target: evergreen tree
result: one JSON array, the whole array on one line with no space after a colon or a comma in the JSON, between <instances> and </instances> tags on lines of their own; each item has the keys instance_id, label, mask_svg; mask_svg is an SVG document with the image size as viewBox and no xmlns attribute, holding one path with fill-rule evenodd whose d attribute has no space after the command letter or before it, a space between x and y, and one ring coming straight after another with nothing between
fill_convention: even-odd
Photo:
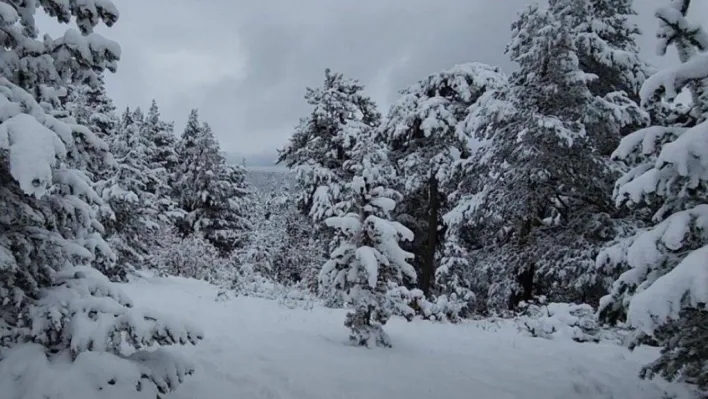
<instances>
[{"instance_id":1,"label":"evergreen tree","mask_svg":"<svg viewBox=\"0 0 708 399\"><path fill-rule=\"evenodd\" d=\"M199 232L225 255L236 248L243 247L247 241L247 233L252 228L247 218L247 205L250 198L244 177L244 168L237 166L227 165L209 125L199 123L197 110L192 110L188 119L187 125L178 146L178 153L180 162L173 187L173 195L186 214L178 223L182 235L187 236Z\"/></svg>"},{"instance_id":2,"label":"evergreen tree","mask_svg":"<svg viewBox=\"0 0 708 399\"><path fill-rule=\"evenodd\" d=\"M300 190L297 200L299 207L303 213L310 216L317 227L322 220L337 213L334 208L340 199L343 185L351 179L351 175L342 165L351 158L351 152L358 139L361 127L374 127L380 124L380 116L375 105L369 98L362 94L363 88L356 80L345 79L342 74L333 73L327 68L323 86L315 89L308 88L304 99L314 108L308 117L302 119L289 143L279 154L278 163L284 163L296 172Z\"/></svg>"},{"instance_id":3,"label":"evergreen tree","mask_svg":"<svg viewBox=\"0 0 708 399\"><path fill-rule=\"evenodd\" d=\"M269 235L273 241L273 270L276 280L285 284L299 283L311 292L317 292L319 272L323 263L327 260L326 245L322 243L313 235L310 220L297 209L295 194L289 190L283 194L272 199L267 210L270 214L268 227Z\"/></svg>"},{"instance_id":4,"label":"evergreen tree","mask_svg":"<svg viewBox=\"0 0 708 399\"><path fill-rule=\"evenodd\" d=\"M138 107L133 113L128 109L124 112L119 129L110 139L110 147L117 165L111 176L98 183L99 191L105 203L109 205L112 212L103 222L107 239L117 256L117 261L123 271L141 268L147 254L156 247L161 229L168 221L159 211L157 193L165 184L161 169L152 167L148 158L155 150L154 144L143 133L142 113Z\"/></svg>"},{"instance_id":5,"label":"evergreen tree","mask_svg":"<svg viewBox=\"0 0 708 399\"><path fill-rule=\"evenodd\" d=\"M620 137L649 124L648 115L639 105L639 91L646 78L656 70L640 58L636 40L640 33L639 28L630 20L636 13L633 7L633 0L549 0L550 12L562 19L564 24L571 28L571 37L580 70L594 76L586 85L595 98L593 106L598 114L594 123L584 121L589 135L594 135L593 143L599 153L608 156L616 148ZM614 118L602 118L602 114L614 114Z\"/></svg>"},{"instance_id":6,"label":"evergreen tree","mask_svg":"<svg viewBox=\"0 0 708 399\"><path fill-rule=\"evenodd\" d=\"M172 225L183 216L183 212L172 198L173 177L178 165L177 148L177 138L174 134L173 124L161 120L159 109L155 100L153 100L144 122L141 126L141 136L150 142L146 149L146 159L149 167L159 180L159 184L154 186L151 192L156 198L157 205L162 223L167 227Z\"/></svg>"},{"instance_id":7,"label":"evergreen tree","mask_svg":"<svg viewBox=\"0 0 708 399\"><path fill-rule=\"evenodd\" d=\"M497 87L507 79L499 69L482 64L464 64L428 77L401 92L401 97L394 103L382 128L383 138L387 143L400 174L402 191L405 199L401 204L398 219L414 227L417 240L412 246L416 253L416 265L420 275L420 288L429 295L434 276L435 264L443 243L442 215L449 209L446 198L450 191L453 164L460 159L469 156L470 138L460 126L466 115L468 109L486 90Z\"/></svg>"},{"instance_id":8,"label":"evergreen tree","mask_svg":"<svg viewBox=\"0 0 708 399\"><path fill-rule=\"evenodd\" d=\"M103 229L95 211L103 202L93 188L90 173L110 158L107 144L63 110L56 108L70 83L85 82L95 89L99 87L98 73L106 69L114 71L120 50L118 45L91 31L100 21L109 26L116 22L119 13L110 1L63 2L48 0L40 3L0 1L0 41L3 45L0 61L0 98L3 110L0 114L0 242L0 362L12 365L13 379L3 379L31 389L32 397L67 396L79 391L99 395L98 391L121 396L156 398L157 393L173 389L194 368L162 350L146 351L152 345L195 343L202 336L197 330L177 323L164 323L157 314L136 312L127 298L99 272L115 268L113 252L101 236ZM55 20L67 23L73 20L79 31L70 28L62 38L37 40L38 32L34 17L38 6ZM38 378L57 369L79 373L71 392L48 391L54 387L36 383ZM15 386L3 386L4 391L16 391ZM132 353L127 353L125 346L132 347Z\"/></svg>"},{"instance_id":9,"label":"evergreen tree","mask_svg":"<svg viewBox=\"0 0 708 399\"><path fill-rule=\"evenodd\" d=\"M400 195L390 188L391 172L386 170L386 152L372 140L360 136L350 159L344 166L354 174L352 181L346 185L341 207L348 210L346 214L326 219L326 224L337 229L343 238L323 267L320 274L321 285L324 289L343 294L344 300L351 303L353 310L346 315L345 324L351 330L350 339L353 344L365 346L390 346L390 340L382 328L390 317L396 305L388 294L389 283L400 284L405 277L415 281L416 275L414 267L407 262L414 255L401 249L397 243L401 240L413 240L413 233L401 224L392 220L391 213Z\"/></svg>"},{"instance_id":10,"label":"evergreen tree","mask_svg":"<svg viewBox=\"0 0 708 399\"><path fill-rule=\"evenodd\" d=\"M162 167L168 175L174 173L178 160L176 150L177 142L177 138L174 134L174 124L166 122L160 119L160 112L157 103L153 100L145 120L144 129L144 135L155 144L156 150L150 157L150 162L156 166Z\"/></svg>"},{"instance_id":11,"label":"evergreen tree","mask_svg":"<svg viewBox=\"0 0 708 399\"><path fill-rule=\"evenodd\" d=\"M104 141L109 141L111 136L114 134L119 124L119 119L116 113L116 108L112 100L106 93L105 84L103 75L98 75L96 87L83 83L68 85L68 94L65 98L65 102L64 107L74 118L78 124L88 127L91 131Z\"/></svg>"},{"instance_id":12,"label":"evergreen tree","mask_svg":"<svg viewBox=\"0 0 708 399\"><path fill-rule=\"evenodd\" d=\"M708 172L708 94L708 36L701 27L687 22L686 17L690 5L688 0L674 1L656 12L659 23L660 54L664 54L668 45L676 45L682 64L654 74L642 85L641 96L643 105L650 107L662 98L671 102L682 89L689 89L693 100L691 113L695 123L688 126L678 125L654 126L639 130L624 138L613 155L633 167L616 184L614 195L617 204L635 207L648 207L653 213L654 225L640 231L625 244L626 251L614 251L621 256L609 261L625 264L629 269L616 280L609 295L601 300L600 314L606 321L626 320L637 329L633 344L640 343L651 337L665 345L660 358L642 371L642 376L653 376L656 372L671 380L678 378L697 384L703 389L708 389L708 364L705 355L707 349L705 329L708 319L706 282L708 278ZM602 254L603 258L613 258L608 254Z\"/></svg>"},{"instance_id":13,"label":"evergreen tree","mask_svg":"<svg viewBox=\"0 0 708 399\"><path fill-rule=\"evenodd\" d=\"M465 125L481 144L474 157L462 165L465 174L479 181L463 182L468 194L451 215L449 219L466 220L474 226L464 232L485 272L477 275L488 280L482 282L489 303L514 305L520 300L528 300L537 295L549 295L553 300L593 302L599 298L604 283L594 272L594 258L601 247L616 234L622 222L613 220L614 204L603 197L612 191L612 183L617 176L617 168L609 159L606 143L616 143L626 127L646 124L648 117L623 89L633 87L641 78L642 65L633 51L632 37L621 40L606 33L613 30L607 21L619 26L625 16L611 15L608 3L553 0L547 10L530 6L513 25L513 38L506 51L521 68L510 77L509 86L490 94L472 108ZM597 86L598 75L594 72L615 76L618 87L609 86L610 79ZM614 31L618 35L634 32L626 29ZM618 60L613 65L602 57Z\"/></svg>"}]
</instances>

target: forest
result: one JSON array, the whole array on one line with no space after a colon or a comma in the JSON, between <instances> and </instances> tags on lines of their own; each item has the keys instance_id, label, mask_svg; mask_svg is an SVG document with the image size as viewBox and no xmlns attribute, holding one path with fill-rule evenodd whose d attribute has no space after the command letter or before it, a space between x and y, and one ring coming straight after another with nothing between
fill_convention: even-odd
<instances>
[{"instance_id":1,"label":"forest","mask_svg":"<svg viewBox=\"0 0 708 399\"><path fill-rule=\"evenodd\" d=\"M669 0L655 12L659 55L675 50L678 58L671 68L657 69L640 56L633 0L551 0L524 8L511 24L510 41L503 51L517 67L512 72L474 60L434 73L401 90L390 108L381 110L358 80L327 68L319 86L302 88L310 111L294 124L291 138L278 153L277 163L288 171L261 171L228 161L212 128L193 108L183 129L162 117L156 100L147 108L117 109L105 84L105 74L117 71L122 53L119 44L93 31L99 25L126 24L111 0L0 0L0 319L0 388L13 398L65 398L64 394L30 390L38 378L57 379L56 364L74 364L88 387L76 395L79 399L132 395L170 396L198 370L170 347L199 346L210 333L186 313L177 318L135 306L129 295L141 281L199 280L215 288L215 304L262 298L292 308L341 310L340 328L353 347L396 349L397 339L386 327L420 329L423 322L463 329L472 323L509 322L533 340L555 340L562 336L578 345L617 341L618 347L651 348L654 357L632 373L632 378L662 380L688 387L698 397L708 396L708 33L691 20L691 0ZM62 37L42 36L34 17L38 11L70 26Z\"/></svg>"}]
</instances>

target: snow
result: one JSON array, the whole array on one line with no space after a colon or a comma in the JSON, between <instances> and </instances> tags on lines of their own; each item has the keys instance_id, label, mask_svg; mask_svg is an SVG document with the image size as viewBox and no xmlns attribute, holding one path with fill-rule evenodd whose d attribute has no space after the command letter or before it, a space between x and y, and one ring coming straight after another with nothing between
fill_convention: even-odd
<instances>
[{"instance_id":1,"label":"snow","mask_svg":"<svg viewBox=\"0 0 708 399\"><path fill-rule=\"evenodd\" d=\"M692 188L698 185L698 179L703 180L708 180L708 120L688 130L674 141L665 145L662 150L658 160L657 166L661 167L665 163L673 164L677 168L677 172L682 176L691 178Z\"/></svg>"},{"instance_id":2,"label":"snow","mask_svg":"<svg viewBox=\"0 0 708 399\"><path fill-rule=\"evenodd\" d=\"M653 96L663 88L667 99L675 99L679 92L679 89L684 87L689 81L703 79L708 76L708 54L700 54L695 56L686 62L669 69L662 70L649 77L641 88L640 95L643 105L651 102Z\"/></svg>"},{"instance_id":3,"label":"snow","mask_svg":"<svg viewBox=\"0 0 708 399\"><path fill-rule=\"evenodd\" d=\"M3 26L11 25L17 22L19 16L17 12L14 7L9 4L5 3L0 3L0 20Z\"/></svg>"},{"instance_id":4,"label":"snow","mask_svg":"<svg viewBox=\"0 0 708 399\"><path fill-rule=\"evenodd\" d=\"M376 249L367 246L363 246L356 249L356 258L365 269L367 276L367 282L371 288L375 288L378 278L378 273L379 259L382 257Z\"/></svg>"},{"instance_id":5,"label":"snow","mask_svg":"<svg viewBox=\"0 0 708 399\"><path fill-rule=\"evenodd\" d=\"M592 398L657 399L675 394L675 399L688 399L692 395L681 385L638 379L637 374L641 366L656 358L657 350L641 346L633 352L609 343L581 344L569 341L532 338L520 334L512 323L481 321L454 325L417 321L409 323L395 317L385 326L394 348L365 349L348 345L348 331L342 324L346 310L334 310L317 306L310 310L286 308L273 301L243 296L216 303L218 289L203 282L173 277L163 279L150 277L122 286L123 290L133 299L138 310L145 307L176 316L190 315L191 319L205 330L205 338L199 345L178 349L195 363L195 374L185 378L184 384L165 398L176 399L211 398L305 398L310 399L359 398L447 398L511 399ZM54 388L72 390L71 384Z\"/></svg>"},{"instance_id":6,"label":"snow","mask_svg":"<svg viewBox=\"0 0 708 399\"><path fill-rule=\"evenodd\" d=\"M34 117L27 114L18 114L0 124L0 149L9 150L10 166L10 171L13 177L19 184L21 188L26 194L33 195L38 198L44 195L52 181L52 165L54 164L56 155L63 152L64 148L55 133L39 123Z\"/></svg>"},{"instance_id":7,"label":"snow","mask_svg":"<svg viewBox=\"0 0 708 399\"><path fill-rule=\"evenodd\" d=\"M630 324L647 334L653 334L655 329L671 320L678 320L680 311L686 306L697 307L708 302L708 245L690 253L678 266L670 272L659 278L648 288L635 295L630 304L628 316Z\"/></svg>"},{"instance_id":8,"label":"snow","mask_svg":"<svg viewBox=\"0 0 708 399\"><path fill-rule=\"evenodd\" d=\"M550 303L542 307L537 307L533 310L539 314L522 317L520 320L533 336L551 339L558 339L573 340L581 342L596 339L593 335L597 329L596 321L594 315L594 310L590 305L584 304Z\"/></svg>"}]
</instances>

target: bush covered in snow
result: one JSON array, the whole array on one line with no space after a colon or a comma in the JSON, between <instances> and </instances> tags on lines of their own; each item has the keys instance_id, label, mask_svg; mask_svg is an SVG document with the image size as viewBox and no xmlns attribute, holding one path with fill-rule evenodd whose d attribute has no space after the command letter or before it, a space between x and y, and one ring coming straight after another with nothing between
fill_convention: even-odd
<instances>
[{"instance_id":1,"label":"bush covered in snow","mask_svg":"<svg viewBox=\"0 0 708 399\"><path fill-rule=\"evenodd\" d=\"M594 309L590 305L584 304L552 303L544 304L542 300L537 303L521 303L522 314L517 320L520 326L534 337L553 339L571 339L578 342L598 342L600 338L599 334L600 326L598 325Z\"/></svg>"},{"instance_id":2,"label":"bush covered in snow","mask_svg":"<svg viewBox=\"0 0 708 399\"><path fill-rule=\"evenodd\" d=\"M466 317L470 308L474 301L473 295L462 298L458 298L456 293L450 294L449 299L447 295L440 295L430 300L426 298L422 290L418 289L409 289L404 286L400 286L395 284L390 284L389 289L387 294L395 305L394 310L394 314L401 316L410 321L417 317L427 320L436 321L447 321L455 323Z\"/></svg>"},{"instance_id":3,"label":"bush covered in snow","mask_svg":"<svg viewBox=\"0 0 708 399\"><path fill-rule=\"evenodd\" d=\"M205 280L217 284L231 278L230 273L231 263L228 258L223 258L218 250L207 240L199 234L193 234L183 238L173 230L163 237L160 249L155 251L146 263L161 274L186 277Z\"/></svg>"}]
</instances>

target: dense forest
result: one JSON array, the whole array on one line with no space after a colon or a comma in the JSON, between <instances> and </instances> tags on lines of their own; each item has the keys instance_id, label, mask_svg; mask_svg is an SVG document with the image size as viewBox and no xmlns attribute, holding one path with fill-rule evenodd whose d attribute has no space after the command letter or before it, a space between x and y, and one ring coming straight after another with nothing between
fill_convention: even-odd
<instances>
[{"instance_id":1,"label":"dense forest","mask_svg":"<svg viewBox=\"0 0 708 399\"><path fill-rule=\"evenodd\" d=\"M118 111L104 85L104 74L117 71L120 45L93 32L95 26L118 23L118 9L108 0L60 1L0 1L0 9L0 253L0 363L48 364L61 357L96 369L96 390L115 385L167 394L195 369L157 346L197 344L205 336L199 325L162 318L136 308L119 286L144 272L205 280L220 287L222 299L239 295L275 298L287 291L291 300L308 299L348 310L344 323L355 346L396 346L383 328L392 317L454 323L487 318L524 318L530 334L544 338L558 331L557 323L572 327L576 341L595 341L606 331L625 330L627 344L661 346L660 356L641 370L641 377L659 376L708 389L708 33L688 20L690 0L673 0L657 11L659 53L676 48L679 59L674 67L658 71L639 56L632 0L553 0L523 9L512 24L506 54L518 66L512 71L472 61L429 75L401 91L389 110L380 109L357 80L327 68L320 86L303 89L310 112L301 118L276 161L289 172L250 172L242 165L227 162L211 126L193 109L182 132L161 116L157 103ZM58 38L40 38L34 15L37 9L74 26Z\"/></svg>"}]
</instances>

